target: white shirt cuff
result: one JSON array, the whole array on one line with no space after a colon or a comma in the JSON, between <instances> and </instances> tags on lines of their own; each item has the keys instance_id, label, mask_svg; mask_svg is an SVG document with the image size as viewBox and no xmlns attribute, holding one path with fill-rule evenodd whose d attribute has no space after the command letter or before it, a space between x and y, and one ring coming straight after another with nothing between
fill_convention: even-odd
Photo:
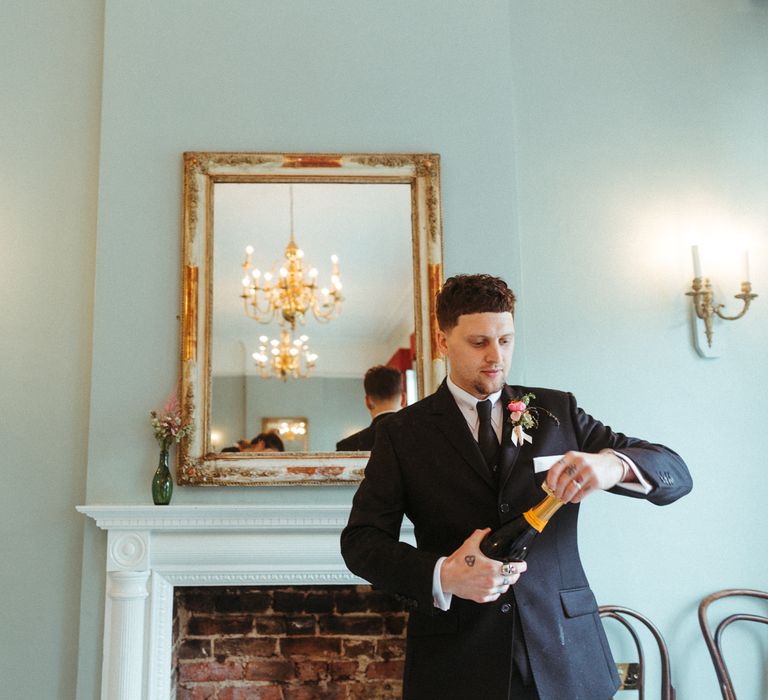
<instances>
[{"instance_id":1,"label":"white shirt cuff","mask_svg":"<svg viewBox=\"0 0 768 700\"><path fill-rule=\"evenodd\" d=\"M432 585L433 599L434 606L444 611L449 610L452 599L452 593L445 593L442 589L440 574L442 565L447 557L440 557L436 563L433 572L433 583Z\"/></svg>"},{"instance_id":2,"label":"white shirt cuff","mask_svg":"<svg viewBox=\"0 0 768 700\"><path fill-rule=\"evenodd\" d=\"M637 478L638 482L630 482L624 481L620 482L616 485L624 489L637 492L638 493L647 494L651 492L652 487L642 475L638 468L628 456L615 450L612 450L620 459L626 463Z\"/></svg>"}]
</instances>

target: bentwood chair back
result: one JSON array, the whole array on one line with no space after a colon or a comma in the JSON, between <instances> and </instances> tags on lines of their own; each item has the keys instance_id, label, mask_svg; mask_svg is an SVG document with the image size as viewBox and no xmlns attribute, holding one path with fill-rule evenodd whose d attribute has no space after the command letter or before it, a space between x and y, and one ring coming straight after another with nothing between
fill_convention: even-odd
<instances>
[{"instance_id":1,"label":"bentwood chair back","mask_svg":"<svg viewBox=\"0 0 768 700\"><path fill-rule=\"evenodd\" d=\"M638 690L638 700L645 700L645 682L646 660L640 637L636 628L641 624L650 632L657 644L660 661L661 687L660 696L661 700L675 700L675 691L671 682L671 670L669 653L665 641L656 626L646 617L637 611L619 606L607 605L598 607L601 618L611 618L620 623L629 634L635 646L637 654L637 662L617 662L616 666L621 682L620 690Z\"/></svg>"},{"instance_id":2,"label":"bentwood chair back","mask_svg":"<svg viewBox=\"0 0 768 700\"><path fill-rule=\"evenodd\" d=\"M735 690L722 652L722 634L726 627L737 621L745 621L768 624L768 616L746 613L738 613L729 615L723 618L716 627L713 635L709 625L707 614L709 606L714 602L726 598L749 597L768 600L768 592L748 589L724 589L711 594L703 599L699 605L698 616L701 629L713 663L723 700L736 700Z\"/></svg>"}]
</instances>

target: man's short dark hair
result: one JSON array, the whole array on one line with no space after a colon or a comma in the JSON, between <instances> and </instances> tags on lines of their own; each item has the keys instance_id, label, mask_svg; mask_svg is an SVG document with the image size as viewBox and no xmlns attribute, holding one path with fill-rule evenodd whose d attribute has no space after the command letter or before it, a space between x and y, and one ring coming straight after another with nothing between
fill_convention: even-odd
<instances>
[{"instance_id":1,"label":"man's short dark hair","mask_svg":"<svg viewBox=\"0 0 768 700\"><path fill-rule=\"evenodd\" d=\"M381 365L377 365L368 369L364 377L364 388L365 394L373 399L385 400L400 396L402 393L402 375L400 371L393 367Z\"/></svg>"},{"instance_id":2,"label":"man's short dark hair","mask_svg":"<svg viewBox=\"0 0 768 700\"><path fill-rule=\"evenodd\" d=\"M264 444L265 448L270 448L281 452L285 451L284 443L277 433L273 431L261 433L252 439L251 445L255 445L261 440Z\"/></svg>"},{"instance_id":3,"label":"man's short dark hair","mask_svg":"<svg viewBox=\"0 0 768 700\"><path fill-rule=\"evenodd\" d=\"M509 312L514 315L515 295L502 279L485 274L455 275L447 279L436 297L436 312L438 324L441 330L447 331L456 326L460 315L490 312L495 313Z\"/></svg>"}]
</instances>

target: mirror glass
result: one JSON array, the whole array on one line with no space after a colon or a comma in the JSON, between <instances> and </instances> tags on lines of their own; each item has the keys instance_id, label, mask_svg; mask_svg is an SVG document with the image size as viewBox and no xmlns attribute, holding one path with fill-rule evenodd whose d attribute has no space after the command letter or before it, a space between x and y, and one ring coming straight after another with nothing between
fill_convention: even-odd
<instances>
[{"instance_id":1,"label":"mirror glass","mask_svg":"<svg viewBox=\"0 0 768 700\"><path fill-rule=\"evenodd\" d=\"M410 402L433 390L444 374L443 362L435 354L432 301L442 273L439 197L439 157L428 154L366 154L362 155L186 153L185 162L182 339L183 410L195 424L195 433L179 450L178 480L187 484L259 484L334 483L359 480L367 454L335 452L336 442L371 423L364 401L362 377L371 365L392 364L405 372ZM272 312L269 300L279 298L270 288L290 287L290 256L303 266L300 288L317 299L317 314L308 308L303 315L280 314L292 296L284 289ZM279 441L263 437L265 433L278 433Z\"/></svg>"},{"instance_id":2,"label":"mirror glass","mask_svg":"<svg viewBox=\"0 0 768 700\"><path fill-rule=\"evenodd\" d=\"M410 352L411 336L415 331L411 237L410 187L406 184L324 183L217 183L214 187L213 308L211 355L212 387L211 418L212 448L223 448L254 437L262 431L263 416L306 414L312 420L303 451L332 452L338 440L366 426L370 419L363 403L362 377L370 366L388 363L402 349ZM261 273L276 273L285 263L284 251L290 239L290 203L293 199L294 241L303 254L303 265L316 267L318 286L331 285L331 254L337 255L343 296L338 317L322 322L309 313L294 329L277 314L263 313L263 323L246 315L242 282L246 246L253 247L252 263ZM260 368L253 356L265 344L269 356L272 340L279 340L281 330L287 330L293 340L304 337L310 354L317 357L312 368L298 367L307 377L280 376L273 368ZM401 369L413 371L412 365Z\"/></svg>"}]
</instances>

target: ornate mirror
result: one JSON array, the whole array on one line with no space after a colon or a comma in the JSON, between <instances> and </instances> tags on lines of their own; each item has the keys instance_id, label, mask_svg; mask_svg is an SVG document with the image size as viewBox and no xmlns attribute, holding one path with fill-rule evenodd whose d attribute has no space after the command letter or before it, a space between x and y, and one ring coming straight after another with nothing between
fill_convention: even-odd
<instances>
[{"instance_id":1,"label":"ornate mirror","mask_svg":"<svg viewBox=\"0 0 768 700\"><path fill-rule=\"evenodd\" d=\"M194 424L194 435L180 444L177 478L181 485L253 485L334 484L359 481L368 457L366 452L335 452L336 442L371 422L363 401L363 376L369 367L386 363L401 368L409 402L434 391L446 371L435 345L434 296L442 281L442 253L439 158L436 154L303 154L190 152L184 154L181 368L182 413Z\"/></svg>"}]
</instances>

